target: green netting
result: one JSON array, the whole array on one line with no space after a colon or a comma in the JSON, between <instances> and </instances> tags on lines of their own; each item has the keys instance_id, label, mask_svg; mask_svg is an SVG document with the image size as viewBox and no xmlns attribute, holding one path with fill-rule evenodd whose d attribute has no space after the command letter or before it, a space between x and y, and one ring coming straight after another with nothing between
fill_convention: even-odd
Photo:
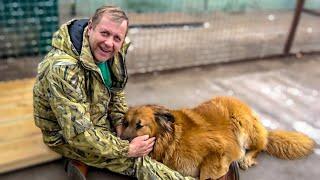
<instances>
[{"instance_id":1,"label":"green netting","mask_svg":"<svg viewBox=\"0 0 320 180\"><path fill-rule=\"evenodd\" d=\"M44 54L50 49L51 37L53 32L57 29L58 25L58 0L2 0L0 3L0 39L2 43L0 45L0 57L9 57L25 55L31 55Z\"/></svg>"},{"instance_id":2,"label":"green netting","mask_svg":"<svg viewBox=\"0 0 320 180\"><path fill-rule=\"evenodd\" d=\"M128 35L132 41L129 57L131 66L142 71L151 71L156 66L175 66L185 66L252 58L281 54L291 23L296 0L279 0L275 1L269 0L68 0L64 1L52 0L0 0L0 58L45 54L50 48L51 37L53 32L57 30L59 24L63 23L73 18L89 17L99 6L107 4L120 6L127 12L130 20L131 27ZM292 52L319 50L319 38L318 17L303 14L297 32ZM306 0L306 7L317 10L320 8L320 0Z\"/></svg>"},{"instance_id":3,"label":"green netting","mask_svg":"<svg viewBox=\"0 0 320 180\"><path fill-rule=\"evenodd\" d=\"M125 9L130 12L146 13L151 12L198 12L209 11L222 10L228 12L240 12L254 10L289 9L293 9L295 5L295 0L279 0L275 1L267 0L156 0L158 1L152 0L90 0L86 1L77 1L76 3L77 9L79 14L83 14L92 13L95 9L97 7L104 4L110 4L117 5ZM316 0L309 0L309 3L316 5ZM319 3L317 6L320 7Z\"/></svg>"},{"instance_id":4,"label":"green netting","mask_svg":"<svg viewBox=\"0 0 320 180\"><path fill-rule=\"evenodd\" d=\"M178 68L208 64L243 60L244 59L264 58L270 56L283 54L283 49L286 42L291 25L297 0L189 0L93 0L81 1L79 0L75 2L75 12L78 17L87 17L91 15L97 7L107 4L110 5L118 5L128 12L131 26L128 35L132 43L128 51L127 65L129 73L136 73ZM320 46L319 39L320 30L318 17L303 13L299 24L291 51L290 53L319 51ZM320 0L306 0L306 7L311 7L314 9L320 9Z\"/></svg>"}]
</instances>

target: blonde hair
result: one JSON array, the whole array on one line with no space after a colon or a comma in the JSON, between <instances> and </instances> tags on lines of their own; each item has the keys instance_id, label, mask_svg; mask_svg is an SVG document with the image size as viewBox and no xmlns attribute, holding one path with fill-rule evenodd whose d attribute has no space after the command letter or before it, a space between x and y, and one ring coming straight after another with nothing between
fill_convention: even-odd
<instances>
[{"instance_id":1,"label":"blonde hair","mask_svg":"<svg viewBox=\"0 0 320 180\"><path fill-rule=\"evenodd\" d=\"M110 16L111 20L118 23L122 23L123 21L127 21L127 29L129 25L129 20L126 14L121 8L114 6L109 6L105 5L97 9L94 14L91 18L90 20L93 28L95 28L97 24L99 24L100 21L103 15L106 14Z\"/></svg>"}]
</instances>

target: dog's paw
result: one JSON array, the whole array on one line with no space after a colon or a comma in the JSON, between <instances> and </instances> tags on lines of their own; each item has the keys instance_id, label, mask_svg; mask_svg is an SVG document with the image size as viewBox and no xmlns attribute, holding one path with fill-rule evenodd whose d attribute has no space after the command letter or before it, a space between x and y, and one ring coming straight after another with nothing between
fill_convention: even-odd
<instances>
[{"instance_id":1,"label":"dog's paw","mask_svg":"<svg viewBox=\"0 0 320 180\"><path fill-rule=\"evenodd\" d=\"M244 158L238 161L238 163L240 168L244 170L246 170L250 167L254 166L258 163L254 160L256 159L248 158Z\"/></svg>"},{"instance_id":2,"label":"dog's paw","mask_svg":"<svg viewBox=\"0 0 320 180\"><path fill-rule=\"evenodd\" d=\"M245 160L239 160L238 163L239 167L243 170L247 170L248 168L247 164L243 161Z\"/></svg>"}]
</instances>

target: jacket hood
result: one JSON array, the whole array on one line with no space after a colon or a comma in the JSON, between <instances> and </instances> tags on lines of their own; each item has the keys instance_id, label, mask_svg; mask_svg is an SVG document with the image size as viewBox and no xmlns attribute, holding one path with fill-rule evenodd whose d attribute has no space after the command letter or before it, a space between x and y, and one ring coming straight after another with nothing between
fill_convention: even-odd
<instances>
[{"instance_id":1,"label":"jacket hood","mask_svg":"<svg viewBox=\"0 0 320 180\"><path fill-rule=\"evenodd\" d=\"M74 19L62 25L57 32L53 35L52 46L63 51L70 56L80 61L83 66L89 69L94 70L98 70L91 52L88 39L87 32L87 28L88 20L78 20Z\"/></svg>"},{"instance_id":2,"label":"jacket hood","mask_svg":"<svg viewBox=\"0 0 320 180\"><path fill-rule=\"evenodd\" d=\"M60 26L60 27L53 35L52 42L52 46L63 51L67 54L77 59L79 59L79 57L80 53L77 52L71 40L71 37L69 33L69 28L73 23L77 21L78 20L72 20L68 22ZM82 33L81 34L82 36Z\"/></svg>"}]
</instances>

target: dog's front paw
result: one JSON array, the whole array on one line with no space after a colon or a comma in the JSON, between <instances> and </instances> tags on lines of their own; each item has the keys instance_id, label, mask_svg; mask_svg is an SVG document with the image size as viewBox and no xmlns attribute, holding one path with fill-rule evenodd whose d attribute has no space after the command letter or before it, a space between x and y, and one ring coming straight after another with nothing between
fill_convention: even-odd
<instances>
[{"instance_id":1,"label":"dog's front paw","mask_svg":"<svg viewBox=\"0 0 320 180\"><path fill-rule=\"evenodd\" d=\"M253 166L257 164L257 163L254 159L250 158L244 158L238 161L238 163L240 168L244 170L247 170L248 168Z\"/></svg>"},{"instance_id":2,"label":"dog's front paw","mask_svg":"<svg viewBox=\"0 0 320 180\"><path fill-rule=\"evenodd\" d=\"M248 169L248 165L245 163L244 159L242 159L238 161L239 167L243 170L247 170Z\"/></svg>"}]
</instances>

